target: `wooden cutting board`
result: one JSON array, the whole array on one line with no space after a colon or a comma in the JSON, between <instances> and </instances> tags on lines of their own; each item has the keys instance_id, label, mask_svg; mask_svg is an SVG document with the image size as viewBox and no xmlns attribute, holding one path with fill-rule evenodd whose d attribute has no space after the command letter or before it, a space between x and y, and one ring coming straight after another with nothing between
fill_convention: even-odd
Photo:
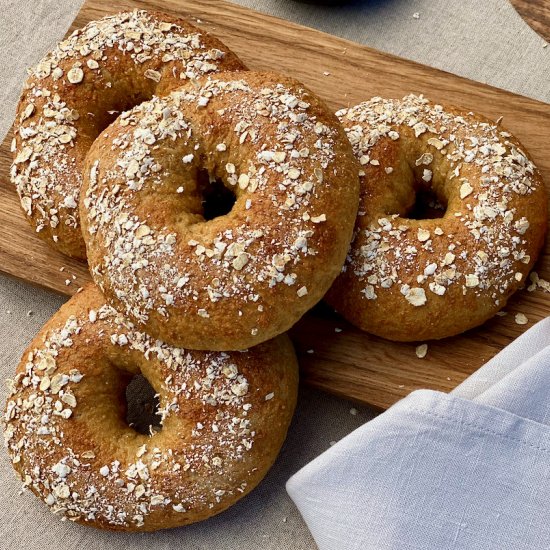
<instances>
[{"instance_id":1,"label":"wooden cutting board","mask_svg":"<svg viewBox=\"0 0 550 550\"><path fill-rule=\"evenodd\" d=\"M287 73L298 78L325 99L333 109L357 103L376 95L399 97L409 93L422 93L433 100L460 105L496 119L503 116L505 125L521 139L550 183L550 105L519 96L408 61L322 33L221 1L173 0L87 0L72 26L81 27L91 20L120 10L134 7L153 8L187 17L218 36L241 57L251 69L267 69ZM399 344L372 337L355 329L321 305L308 314L291 332L300 357L304 381L313 386L381 408L385 408L418 387L449 391L530 326L550 313L550 295L540 290L528 293L525 289L512 298L505 317L496 317L481 327L460 336L429 344L428 355L423 360L416 357L414 344ZM7 137L0 149L0 269L9 274L65 294L71 294L90 279L85 265L59 255L35 236L22 215L15 192L8 180L11 135ZM536 269L542 278L550 279L550 257L548 248ZM528 325L518 326L513 319L516 312L523 312L529 319Z\"/></svg>"}]
</instances>

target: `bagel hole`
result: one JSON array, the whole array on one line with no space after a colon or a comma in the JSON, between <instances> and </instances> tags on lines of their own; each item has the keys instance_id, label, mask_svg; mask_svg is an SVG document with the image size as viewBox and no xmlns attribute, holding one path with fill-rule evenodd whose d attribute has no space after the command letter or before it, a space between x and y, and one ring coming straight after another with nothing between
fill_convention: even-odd
<instances>
[{"instance_id":1,"label":"bagel hole","mask_svg":"<svg viewBox=\"0 0 550 550\"><path fill-rule=\"evenodd\" d=\"M141 434L148 435L152 435L156 432L160 431L162 427L161 418L159 412L159 398L152 386L143 375L139 374L132 377L125 390L126 404L126 421L129 427Z\"/></svg>"},{"instance_id":2,"label":"bagel hole","mask_svg":"<svg viewBox=\"0 0 550 550\"><path fill-rule=\"evenodd\" d=\"M207 170L202 170L199 174L199 188L202 194L203 217L207 221L227 214L231 211L236 200L236 196L232 190L225 186L222 180L212 177Z\"/></svg>"},{"instance_id":3,"label":"bagel hole","mask_svg":"<svg viewBox=\"0 0 550 550\"><path fill-rule=\"evenodd\" d=\"M123 112L128 111L140 104L151 99L154 93L148 93L142 90L136 90L125 87L124 93L116 92L112 89L110 95L101 106L95 109L95 114L89 113L88 114L95 125L98 135L114 122Z\"/></svg>"},{"instance_id":4,"label":"bagel hole","mask_svg":"<svg viewBox=\"0 0 550 550\"><path fill-rule=\"evenodd\" d=\"M442 200L442 198L438 196L431 189L421 188L416 191L414 204L407 213L406 217L410 219L420 220L425 219L436 219L444 217L447 209L447 202Z\"/></svg>"}]
</instances>

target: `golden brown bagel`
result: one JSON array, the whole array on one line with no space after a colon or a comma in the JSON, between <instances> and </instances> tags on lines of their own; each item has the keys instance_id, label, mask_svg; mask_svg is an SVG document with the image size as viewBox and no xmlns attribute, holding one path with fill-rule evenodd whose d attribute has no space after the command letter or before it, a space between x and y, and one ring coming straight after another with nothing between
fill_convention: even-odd
<instances>
[{"instance_id":1,"label":"golden brown bagel","mask_svg":"<svg viewBox=\"0 0 550 550\"><path fill-rule=\"evenodd\" d=\"M81 217L91 273L111 304L150 334L172 344L193 349L240 349L255 345L287 330L324 295L342 267L350 241L358 202L358 165L341 125L321 100L294 79L268 73L225 73L200 80L162 98L146 102L125 113L99 136L87 156L81 202ZM204 221L203 192L211 188L208 178L219 179L237 200L228 214Z\"/></svg>"},{"instance_id":2,"label":"golden brown bagel","mask_svg":"<svg viewBox=\"0 0 550 550\"><path fill-rule=\"evenodd\" d=\"M25 486L46 502L53 511L73 521L105 529L147 531L189 524L221 512L254 488L272 465L284 440L294 410L297 390L297 362L289 338L282 336L247 351L230 353L194 352L170 347L138 331L107 305L97 287L90 286L70 300L45 326L31 344L18 366L6 407L5 432L7 447L14 466ZM132 376L140 373L144 375L158 394L163 421L161 430L150 436L137 433L126 423L125 389Z\"/></svg>"},{"instance_id":3,"label":"golden brown bagel","mask_svg":"<svg viewBox=\"0 0 550 550\"><path fill-rule=\"evenodd\" d=\"M338 113L363 169L361 177L361 198L355 236L344 270L327 295L327 301L351 322L366 331L392 340L409 341L441 338L457 334L483 323L503 307L511 294L523 284L542 247L547 225L547 197L541 176L517 139L493 122L464 110L436 105L421 97L409 96L401 100L374 99ZM441 219L409 219L416 192L430 190L447 209Z\"/></svg>"},{"instance_id":4,"label":"golden brown bagel","mask_svg":"<svg viewBox=\"0 0 550 550\"><path fill-rule=\"evenodd\" d=\"M118 113L156 95L163 95L190 79L221 70L245 70L243 63L218 40L185 21L161 13L134 10L94 21L75 32L44 57L31 72L19 102L14 129L12 179L20 196L22 206L29 221L41 237L63 253L78 258L85 258L85 247L79 223L78 205L83 161L92 142Z\"/></svg>"}]
</instances>

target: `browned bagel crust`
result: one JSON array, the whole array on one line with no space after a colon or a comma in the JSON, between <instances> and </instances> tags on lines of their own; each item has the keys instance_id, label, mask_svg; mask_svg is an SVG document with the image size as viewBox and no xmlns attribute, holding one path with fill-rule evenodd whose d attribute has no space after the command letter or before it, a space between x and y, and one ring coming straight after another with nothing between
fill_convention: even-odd
<instances>
[{"instance_id":1,"label":"browned bagel crust","mask_svg":"<svg viewBox=\"0 0 550 550\"><path fill-rule=\"evenodd\" d=\"M401 100L374 99L338 113L363 168L361 179L361 197L355 237L344 270L327 295L327 301L351 322L366 331L392 340L407 341L442 338L461 333L486 321L505 305L510 295L523 285L543 245L547 224L547 195L540 174L517 139L492 121L461 109L436 105L420 97L409 96ZM441 219L409 219L407 215L414 204L416 190L429 187L448 208Z\"/></svg>"},{"instance_id":2,"label":"browned bagel crust","mask_svg":"<svg viewBox=\"0 0 550 550\"><path fill-rule=\"evenodd\" d=\"M4 428L7 448L15 469L26 487L47 503L54 512L76 522L110 530L147 531L189 524L221 512L254 488L272 465L284 440L295 406L297 390L297 361L288 336L282 336L247 351L226 353L196 352L172 348L137 331L105 302L98 288L91 285L74 297L46 324L25 353L18 367L7 403ZM124 391L129 379L141 372L160 396L160 409L164 419L162 429L151 436L139 434L126 424Z\"/></svg>"},{"instance_id":3,"label":"browned bagel crust","mask_svg":"<svg viewBox=\"0 0 550 550\"><path fill-rule=\"evenodd\" d=\"M98 137L89 153L84 174L81 215L91 273L111 304L151 334L175 345L193 349L238 349L255 345L287 330L324 295L342 267L351 238L358 201L358 165L340 124L323 102L296 80L269 73L224 73L198 81L160 99L145 103L122 115ZM228 214L205 222L203 217L202 194L198 175L203 169L234 191L237 200Z\"/></svg>"},{"instance_id":4,"label":"browned bagel crust","mask_svg":"<svg viewBox=\"0 0 550 550\"><path fill-rule=\"evenodd\" d=\"M20 196L22 206L27 218L40 237L65 254L85 259L85 247L79 223L78 204L84 158L92 142L118 113L156 95L163 95L190 79L220 70L246 70L244 64L220 41L184 20L161 13L135 10L92 21L82 29L77 30L44 57L30 73L18 105L14 128L12 179Z\"/></svg>"}]
</instances>

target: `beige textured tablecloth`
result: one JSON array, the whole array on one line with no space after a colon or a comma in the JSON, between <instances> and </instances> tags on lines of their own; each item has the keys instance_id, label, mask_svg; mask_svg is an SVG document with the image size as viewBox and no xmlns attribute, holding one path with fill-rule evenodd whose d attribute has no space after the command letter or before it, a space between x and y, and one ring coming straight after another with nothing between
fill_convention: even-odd
<instances>
[{"instance_id":1,"label":"beige textured tablecloth","mask_svg":"<svg viewBox=\"0 0 550 550\"><path fill-rule=\"evenodd\" d=\"M336 441L373 416L373 411L359 408L358 415L349 414L352 404L312 390L302 389L298 409L285 446L273 470L256 490L230 510L206 522L191 527L152 534L112 534L61 522L30 494L19 495L19 484L4 453L0 455L0 550L28 550L38 548L50 550L130 550L138 548L216 550L221 549L306 550L315 546L301 518L284 490L284 483L289 476ZM550 48L543 48L545 42L526 26L506 0L462 0L390 0L342 2L343 6L323 7L286 0L235 0L240 4L323 30L471 78L550 102ZM0 118L0 138L4 135L11 123L26 67L33 64L64 34L80 6L80 0L0 0L0 99L2 107ZM0 379L10 377L27 343L65 299L0 275ZM6 392L2 387L0 398L3 407Z\"/></svg>"}]
</instances>

